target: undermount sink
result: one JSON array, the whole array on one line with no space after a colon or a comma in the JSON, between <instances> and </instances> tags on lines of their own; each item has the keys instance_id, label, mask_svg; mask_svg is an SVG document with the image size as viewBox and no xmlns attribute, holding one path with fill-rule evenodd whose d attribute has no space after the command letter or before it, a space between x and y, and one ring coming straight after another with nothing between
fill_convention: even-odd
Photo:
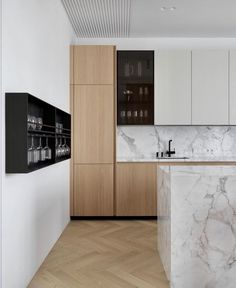
<instances>
[{"instance_id":1,"label":"undermount sink","mask_svg":"<svg viewBox=\"0 0 236 288\"><path fill-rule=\"evenodd\" d=\"M180 159L184 159L182 160L186 159L189 159L189 157L157 157L157 159L171 160Z\"/></svg>"}]
</instances>

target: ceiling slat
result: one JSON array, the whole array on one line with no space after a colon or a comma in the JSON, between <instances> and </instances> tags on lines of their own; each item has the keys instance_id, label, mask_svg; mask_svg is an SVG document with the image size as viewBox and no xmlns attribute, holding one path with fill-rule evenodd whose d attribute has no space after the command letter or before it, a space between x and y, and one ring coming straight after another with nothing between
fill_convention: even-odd
<instances>
[{"instance_id":1,"label":"ceiling slat","mask_svg":"<svg viewBox=\"0 0 236 288\"><path fill-rule=\"evenodd\" d=\"M131 0L61 0L68 16L72 26L77 36L81 38L90 38L121 37L129 37L130 31L130 10Z\"/></svg>"}]
</instances>

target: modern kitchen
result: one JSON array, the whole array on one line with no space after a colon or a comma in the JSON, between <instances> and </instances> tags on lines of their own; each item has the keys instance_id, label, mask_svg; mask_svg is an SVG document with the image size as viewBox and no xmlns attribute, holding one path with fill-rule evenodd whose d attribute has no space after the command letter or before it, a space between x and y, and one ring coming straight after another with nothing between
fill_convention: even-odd
<instances>
[{"instance_id":1,"label":"modern kitchen","mask_svg":"<svg viewBox=\"0 0 236 288\"><path fill-rule=\"evenodd\" d=\"M221 1L165 0L138 0L65 0L57 1L1 0L1 89L2 93L1 102L1 243L0 288L75 288L123 288L234 288L236 281L236 52L236 4L231 0L226 4Z\"/></svg>"}]
</instances>

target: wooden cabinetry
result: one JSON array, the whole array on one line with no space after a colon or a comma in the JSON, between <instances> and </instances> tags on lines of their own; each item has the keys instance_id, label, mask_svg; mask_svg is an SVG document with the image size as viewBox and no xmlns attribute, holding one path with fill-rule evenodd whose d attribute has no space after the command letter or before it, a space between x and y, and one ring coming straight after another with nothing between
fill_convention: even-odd
<instances>
[{"instance_id":1,"label":"wooden cabinetry","mask_svg":"<svg viewBox=\"0 0 236 288\"><path fill-rule=\"evenodd\" d=\"M183 50L157 50L155 54L155 125L191 125L191 51Z\"/></svg>"},{"instance_id":2,"label":"wooden cabinetry","mask_svg":"<svg viewBox=\"0 0 236 288\"><path fill-rule=\"evenodd\" d=\"M156 170L156 163L118 163L116 170L116 216L153 216L157 215L157 187L156 183L157 179Z\"/></svg>"},{"instance_id":3,"label":"wooden cabinetry","mask_svg":"<svg viewBox=\"0 0 236 288\"><path fill-rule=\"evenodd\" d=\"M228 125L228 51L224 50L193 50L192 53L192 125Z\"/></svg>"},{"instance_id":4,"label":"wooden cabinetry","mask_svg":"<svg viewBox=\"0 0 236 288\"><path fill-rule=\"evenodd\" d=\"M115 115L114 111L115 95L114 90L115 60L115 50L114 46L73 46L71 50L71 66L73 65L71 72L71 84L73 92L71 98L72 122L73 135L71 180L72 182L71 201L71 216L113 216L114 196L114 171Z\"/></svg>"},{"instance_id":5,"label":"wooden cabinetry","mask_svg":"<svg viewBox=\"0 0 236 288\"><path fill-rule=\"evenodd\" d=\"M74 93L74 129L75 133L74 138L74 163L114 163L114 90L112 85L76 85Z\"/></svg>"},{"instance_id":6,"label":"wooden cabinetry","mask_svg":"<svg viewBox=\"0 0 236 288\"><path fill-rule=\"evenodd\" d=\"M80 46L73 46L73 57L74 61L73 72L73 83L76 85L82 85L106 84L114 85L114 68L115 56L114 58L115 46L106 46L94 45L90 46L86 45L82 45Z\"/></svg>"},{"instance_id":7,"label":"wooden cabinetry","mask_svg":"<svg viewBox=\"0 0 236 288\"><path fill-rule=\"evenodd\" d=\"M113 168L114 170L113 164L89 164L87 165L75 165L74 176L74 192L75 190L74 199L74 214L81 216L113 216Z\"/></svg>"}]
</instances>

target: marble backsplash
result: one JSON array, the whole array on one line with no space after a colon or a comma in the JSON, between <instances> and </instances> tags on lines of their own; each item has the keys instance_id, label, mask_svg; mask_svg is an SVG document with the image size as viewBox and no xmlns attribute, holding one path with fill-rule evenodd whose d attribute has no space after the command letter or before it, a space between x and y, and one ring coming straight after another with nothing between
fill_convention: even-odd
<instances>
[{"instance_id":1,"label":"marble backsplash","mask_svg":"<svg viewBox=\"0 0 236 288\"><path fill-rule=\"evenodd\" d=\"M136 159L152 159L156 157L156 152L166 151L168 148L168 140L173 139L172 146L176 151L176 156L196 157L201 156L211 157L218 156L236 156L236 126L118 126L117 131L117 161L121 160Z\"/></svg>"}]
</instances>

